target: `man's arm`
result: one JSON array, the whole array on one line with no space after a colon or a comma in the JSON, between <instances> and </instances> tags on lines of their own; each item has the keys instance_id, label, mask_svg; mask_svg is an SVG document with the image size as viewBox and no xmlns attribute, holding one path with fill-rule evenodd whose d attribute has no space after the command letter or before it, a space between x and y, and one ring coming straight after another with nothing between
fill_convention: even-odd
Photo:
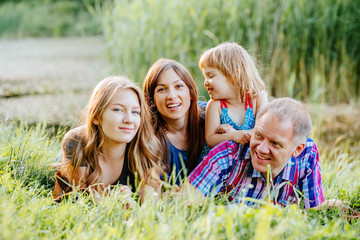
<instances>
[{"instance_id":1,"label":"man's arm","mask_svg":"<svg viewBox=\"0 0 360 240\"><path fill-rule=\"evenodd\" d=\"M188 178L189 183L205 196L215 196L224 188L228 178L233 170L237 157L235 156L237 153L239 148L239 144L231 141L225 141L214 148L208 153L203 160L193 171Z\"/></svg>"},{"instance_id":2,"label":"man's arm","mask_svg":"<svg viewBox=\"0 0 360 240\"><path fill-rule=\"evenodd\" d=\"M299 190L303 193L304 197L304 201L305 209L313 208L318 206L322 204L325 199L322 187L321 173L319 161L319 155L318 150L315 143L309 138L306 143L306 147L304 157L306 162L308 166L305 170L305 174L306 174L304 178L300 180L299 185Z\"/></svg>"}]
</instances>

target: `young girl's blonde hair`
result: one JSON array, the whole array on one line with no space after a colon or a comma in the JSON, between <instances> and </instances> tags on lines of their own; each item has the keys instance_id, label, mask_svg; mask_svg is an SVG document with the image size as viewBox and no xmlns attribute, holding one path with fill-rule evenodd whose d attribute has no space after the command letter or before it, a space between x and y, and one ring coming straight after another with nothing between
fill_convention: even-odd
<instances>
[{"instance_id":1,"label":"young girl's blonde hair","mask_svg":"<svg viewBox=\"0 0 360 240\"><path fill-rule=\"evenodd\" d=\"M206 50L201 56L199 62L199 68L203 70L206 67L215 68L221 71L224 76L230 80L234 87L239 89L241 98L245 101L245 93L247 92L250 94L251 98L256 96L262 91L266 91L264 81L262 80L253 60L251 57L243 47L236 43L224 42L213 48Z\"/></svg>"},{"instance_id":2,"label":"young girl's blonde hair","mask_svg":"<svg viewBox=\"0 0 360 240\"><path fill-rule=\"evenodd\" d=\"M106 108L115 94L122 89L130 89L135 92L139 100L141 111L141 122L138 131L127 147L130 169L138 178L139 183L142 180L147 181L147 178L151 176L151 171L155 170L159 173L163 173L159 157L162 153L160 152L161 146L154 132L150 122L150 114L143 97L140 88L125 77L121 76L108 77L99 82L95 88L86 107L83 112L81 120L81 127L74 131L70 131L71 136L65 136L62 145L63 155L65 164L64 168L67 172L68 179L70 183L74 182L82 187L87 187L99 183L101 175L101 170L99 161L99 157L102 153L102 148L104 141L104 134L101 125L102 116ZM85 167L85 175L80 178L77 174L80 167ZM95 119L100 120L100 124L94 124Z\"/></svg>"}]
</instances>

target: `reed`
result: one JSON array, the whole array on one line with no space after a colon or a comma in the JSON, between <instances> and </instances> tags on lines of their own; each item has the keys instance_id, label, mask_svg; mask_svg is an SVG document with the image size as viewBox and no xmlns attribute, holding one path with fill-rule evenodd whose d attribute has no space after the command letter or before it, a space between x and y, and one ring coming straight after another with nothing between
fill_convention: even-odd
<instances>
[{"instance_id":1,"label":"reed","mask_svg":"<svg viewBox=\"0 0 360 240\"><path fill-rule=\"evenodd\" d=\"M200 54L205 50L225 41L235 41L242 45L252 53L257 62L261 63L259 67L271 95L278 97L288 96L307 101L326 102L333 103L358 101L360 96L360 25L358 19L360 8L360 2L348 0L322 0L316 1L296 0L231 0L227 1L219 0L212 1L200 0L176 0L172 1L158 0L114 0L103 9L103 29L107 44L109 57L113 60L115 70L142 82L147 70L155 60L162 57L175 59L187 66L193 73L201 93L205 96L202 85L203 79L197 65Z\"/></svg>"}]
</instances>

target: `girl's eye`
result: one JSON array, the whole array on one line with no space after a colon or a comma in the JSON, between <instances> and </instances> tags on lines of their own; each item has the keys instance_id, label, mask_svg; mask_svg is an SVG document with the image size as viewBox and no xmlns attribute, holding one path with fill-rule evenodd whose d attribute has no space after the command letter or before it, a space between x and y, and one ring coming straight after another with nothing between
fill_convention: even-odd
<instances>
[{"instance_id":1,"label":"girl's eye","mask_svg":"<svg viewBox=\"0 0 360 240\"><path fill-rule=\"evenodd\" d=\"M179 84L175 86L177 87L175 88L181 88L185 86L183 84Z\"/></svg>"},{"instance_id":2,"label":"girl's eye","mask_svg":"<svg viewBox=\"0 0 360 240\"><path fill-rule=\"evenodd\" d=\"M122 108L114 108L113 111L118 112L124 112L124 109Z\"/></svg>"},{"instance_id":3,"label":"girl's eye","mask_svg":"<svg viewBox=\"0 0 360 240\"><path fill-rule=\"evenodd\" d=\"M141 112L138 110L131 112L136 115L141 115Z\"/></svg>"}]
</instances>

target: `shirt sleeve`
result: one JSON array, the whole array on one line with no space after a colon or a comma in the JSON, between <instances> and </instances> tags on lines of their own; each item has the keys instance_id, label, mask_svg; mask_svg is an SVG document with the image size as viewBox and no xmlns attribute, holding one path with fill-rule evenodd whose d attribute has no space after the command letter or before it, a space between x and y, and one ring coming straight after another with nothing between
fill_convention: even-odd
<instances>
[{"instance_id":1,"label":"shirt sleeve","mask_svg":"<svg viewBox=\"0 0 360 240\"><path fill-rule=\"evenodd\" d=\"M232 141L225 141L214 147L198 166L197 166L189 176L189 183L195 187L206 196L214 196L218 194L223 188L233 169L235 164L235 158L239 148L238 144Z\"/></svg>"},{"instance_id":2,"label":"shirt sleeve","mask_svg":"<svg viewBox=\"0 0 360 240\"><path fill-rule=\"evenodd\" d=\"M198 101L197 103L199 108L200 115L202 120L204 121L206 117L206 112L207 102Z\"/></svg>"},{"instance_id":3,"label":"shirt sleeve","mask_svg":"<svg viewBox=\"0 0 360 240\"><path fill-rule=\"evenodd\" d=\"M305 176L299 183L299 190L303 193L304 197L304 201L305 209L315 207L321 204L325 200L322 187L321 175L321 171L319 161L319 155L318 150L315 143L309 138L306 144L306 152L304 155L305 160L308 166L305 172Z\"/></svg>"}]
</instances>

